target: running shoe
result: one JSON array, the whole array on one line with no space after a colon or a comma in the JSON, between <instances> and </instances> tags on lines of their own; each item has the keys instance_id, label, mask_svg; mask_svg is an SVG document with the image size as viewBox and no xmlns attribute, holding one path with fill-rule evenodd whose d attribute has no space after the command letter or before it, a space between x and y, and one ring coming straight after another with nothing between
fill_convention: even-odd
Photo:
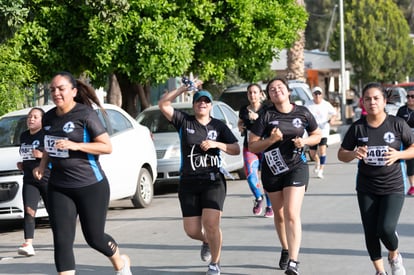
<instances>
[{"instance_id":1,"label":"running shoe","mask_svg":"<svg viewBox=\"0 0 414 275\"><path fill-rule=\"evenodd\" d=\"M35 254L34 248L33 248L32 244L28 243L24 243L18 248L18 252L16 252L20 255L27 256L34 256Z\"/></svg>"},{"instance_id":2,"label":"running shoe","mask_svg":"<svg viewBox=\"0 0 414 275\"><path fill-rule=\"evenodd\" d=\"M299 275L298 266L299 268L299 262L293 260L289 260L289 262L287 268L285 272L286 275Z\"/></svg>"},{"instance_id":3,"label":"running shoe","mask_svg":"<svg viewBox=\"0 0 414 275\"><path fill-rule=\"evenodd\" d=\"M397 257L394 259L389 259L389 263L391 267L392 275L406 275L406 271L403 265L403 262L401 254L399 253Z\"/></svg>"},{"instance_id":4,"label":"running shoe","mask_svg":"<svg viewBox=\"0 0 414 275\"><path fill-rule=\"evenodd\" d=\"M314 171L314 172L316 175L319 171L320 167L319 166L315 166Z\"/></svg>"},{"instance_id":5,"label":"running shoe","mask_svg":"<svg viewBox=\"0 0 414 275\"><path fill-rule=\"evenodd\" d=\"M206 273L206 275L220 275L220 271L221 272L219 264L215 263L210 263L208 267L208 269Z\"/></svg>"},{"instance_id":6,"label":"running shoe","mask_svg":"<svg viewBox=\"0 0 414 275\"><path fill-rule=\"evenodd\" d=\"M414 186L411 186L408 191L407 194L407 195L414 196Z\"/></svg>"},{"instance_id":7,"label":"running shoe","mask_svg":"<svg viewBox=\"0 0 414 275\"><path fill-rule=\"evenodd\" d=\"M203 242L202 246L201 247L200 256L202 261L206 262L211 260L211 253L208 243Z\"/></svg>"},{"instance_id":8,"label":"running shoe","mask_svg":"<svg viewBox=\"0 0 414 275\"><path fill-rule=\"evenodd\" d=\"M257 216L260 215L261 215L262 211L263 196L262 196L259 198L254 200L253 214Z\"/></svg>"},{"instance_id":9,"label":"running shoe","mask_svg":"<svg viewBox=\"0 0 414 275\"><path fill-rule=\"evenodd\" d=\"M388 275L388 273L384 271L385 272L378 271L374 274L377 275Z\"/></svg>"},{"instance_id":10,"label":"running shoe","mask_svg":"<svg viewBox=\"0 0 414 275\"><path fill-rule=\"evenodd\" d=\"M280 269L285 270L286 270L289 262L289 255L288 250L284 249L282 249L281 254L280 260L279 261L279 265Z\"/></svg>"},{"instance_id":11,"label":"running shoe","mask_svg":"<svg viewBox=\"0 0 414 275\"><path fill-rule=\"evenodd\" d=\"M323 170L319 170L317 174L317 177L321 179L325 178L324 177L323 172Z\"/></svg>"},{"instance_id":12,"label":"running shoe","mask_svg":"<svg viewBox=\"0 0 414 275\"><path fill-rule=\"evenodd\" d=\"M132 273L130 269L130 260L128 256L126 255L121 255L122 260L123 258L124 263L124 267L120 270L116 271L115 275L132 275Z\"/></svg>"},{"instance_id":13,"label":"running shoe","mask_svg":"<svg viewBox=\"0 0 414 275\"><path fill-rule=\"evenodd\" d=\"M264 217L268 218L272 218L274 217L274 213L273 212L272 207L266 207Z\"/></svg>"}]
</instances>

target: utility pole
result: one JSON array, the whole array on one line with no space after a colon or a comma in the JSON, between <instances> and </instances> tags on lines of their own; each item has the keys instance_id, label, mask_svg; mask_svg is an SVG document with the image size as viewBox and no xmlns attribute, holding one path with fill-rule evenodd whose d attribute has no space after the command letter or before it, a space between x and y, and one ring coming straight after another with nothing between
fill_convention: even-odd
<instances>
[{"instance_id":1,"label":"utility pole","mask_svg":"<svg viewBox=\"0 0 414 275\"><path fill-rule=\"evenodd\" d=\"M329 45L330 37L332 30L333 25L336 13L336 10L338 6L339 5L335 4L332 13L330 23L327 33L327 35L325 43L324 52L328 52L327 51Z\"/></svg>"},{"instance_id":2,"label":"utility pole","mask_svg":"<svg viewBox=\"0 0 414 275\"><path fill-rule=\"evenodd\" d=\"M340 94L342 95L341 110L341 119L343 124L346 123L346 85L345 80L346 82L345 69L345 57L344 36L344 13L343 0L339 0L340 23L340 76L341 81L340 90L341 88Z\"/></svg>"}]
</instances>

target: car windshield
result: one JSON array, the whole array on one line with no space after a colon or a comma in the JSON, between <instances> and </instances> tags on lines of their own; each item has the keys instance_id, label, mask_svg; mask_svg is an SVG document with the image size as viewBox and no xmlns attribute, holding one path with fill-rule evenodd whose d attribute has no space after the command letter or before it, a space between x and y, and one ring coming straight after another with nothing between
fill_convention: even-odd
<instances>
[{"instance_id":1,"label":"car windshield","mask_svg":"<svg viewBox=\"0 0 414 275\"><path fill-rule=\"evenodd\" d=\"M161 112L161 111L157 109L157 110L146 111L140 114L138 118L138 122L142 125L143 125L149 128L152 133L159 133L176 132L176 130L173 125L169 122ZM179 109L189 114L193 114L194 113L192 108L187 108L183 109Z\"/></svg>"},{"instance_id":2,"label":"car windshield","mask_svg":"<svg viewBox=\"0 0 414 275\"><path fill-rule=\"evenodd\" d=\"M3 117L0 121L0 147L4 147L19 146L20 144L20 137L21 133L27 130L26 121L26 116L14 116L10 117Z\"/></svg>"},{"instance_id":3,"label":"car windshield","mask_svg":"<svg viewBox=\"0 0 414 275\"><path fill-rule=\"evenodd\" d=\"M239 111L242 106L250 104L246 95L246 91L242 90L244 91L236 92L226 92L222 93L220 97L220 101L227 103L230 106L236 111Z\"/></svg>"},{"instance_id":4,"label":"car windshield","mask_svg":"<svg viewBox=\"0 0 414 275\"><path fill-rule=\"evenodd\" d=\"M387 103L392 104L402 104L403 100L401 97L400 92L398 89L388 89L387 92L388 92Z\"/></svg>"}]
</instances>

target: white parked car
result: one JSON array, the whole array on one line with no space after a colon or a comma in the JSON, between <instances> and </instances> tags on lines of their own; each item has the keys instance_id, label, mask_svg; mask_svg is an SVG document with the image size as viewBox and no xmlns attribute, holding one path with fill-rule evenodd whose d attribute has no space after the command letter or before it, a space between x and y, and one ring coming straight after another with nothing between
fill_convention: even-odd
<instances>
[{"instance_id":1,"label":"white parked car","mask_svg":"<svg viewBox=\"0 0 414 275\"><path fill-rule=\"evenodd\" d=\"M177 132L173 125L167 120L161 112L158 106L153 106L146 109L137 116L137 121L148 128L152 132L157 153L158 163L158 173L156 181L162 183L177 183L180 175L181 153L179 137ZM211 112L211 116L224 122L232 131L238 140L241 150L243 146L243 139L237 127L238 117L234 110L225 103L217 101L213 101L213 107ZM223 153L223 167L229 172L236 172L240 179L245 179L242 153L236 156ZM193 114L192 104L188 102L186 103L173 103L174 108Z\"/></svg>"},{"instance_id":2,"label":"white parked car","mask_svg":"<svg viewBox=\"0 0 414 275\"><path fill-rule=\"evenodd\" d=\"M130 198L134 207L141 208L149 206L153 200L154 184L157 173L157 162L155 148L149 130L140 124L122 109L114 105L103 104L108 116L106 117L97 109L98 114L107 129L111 139L113 150L111 154L100 156L100 161L110 184L110 200ZM26 117L30 108L12 112L0 117L0 220L11 219L20 219L24 217L24 211L22 197L22 189L23 181L22 172L17 169L16 163L21 160L19 153L19 143L20 135L26 128ZM36 216L41 218L48 215L41 201ZM46 111L55 106L49 105L41 107Z\"/></svg>"}]
</instances>

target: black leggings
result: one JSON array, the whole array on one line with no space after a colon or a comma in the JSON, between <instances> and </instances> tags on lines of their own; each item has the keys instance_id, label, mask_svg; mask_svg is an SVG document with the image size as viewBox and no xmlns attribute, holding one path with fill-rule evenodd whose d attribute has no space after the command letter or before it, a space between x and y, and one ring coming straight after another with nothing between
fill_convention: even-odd
<instances>
[{"instance_id":1,"label":"black leggings","mask_svg":"<svg viewBox=\"0 0 414 275\"><path fill-rule=\"evenodd\" d=\"M398 237L396 232L396 228L402 208L404 200L404 194L399 194L379 195L358 193L358 200L362 222L364 229L366 246L370 257L373 262L382 258L380 240L389 251L395 251L398 247Z\"/></svg>"},{"instance_id":2,"label":"black leggings","mask_svg":"<svg viewBox=\"0 0 414 275\"><path fill-rule=\"evenodd\" d=\"M24 181L22 193L23 200L24 206L24 239L34 239L35 223L35 215L31 215L26 208L31 208L36 214L40 197L42 197L44 204L47 209L47 182Z\"/></svg>"},{"instance_id":3,"label":"black leggings","mask_svg":"<svg viewBox=\"0 0 414 275\"><path fill-rule=\"evenodd\" d=\"M55 260L56 270L60 272L71 270L75 270L75 261L73 247L75 237L77 216L79 215L79 219L84 237L88 244L93 248L110 258L117 250L117 245L114 239L104 232L106 218L109 201L109 185L106 177L104 180L92 185L80 188L64 188L53 186L53 183L50 184L48 190L50 220L53 232Z\"/></svg>"}]
</instances>

